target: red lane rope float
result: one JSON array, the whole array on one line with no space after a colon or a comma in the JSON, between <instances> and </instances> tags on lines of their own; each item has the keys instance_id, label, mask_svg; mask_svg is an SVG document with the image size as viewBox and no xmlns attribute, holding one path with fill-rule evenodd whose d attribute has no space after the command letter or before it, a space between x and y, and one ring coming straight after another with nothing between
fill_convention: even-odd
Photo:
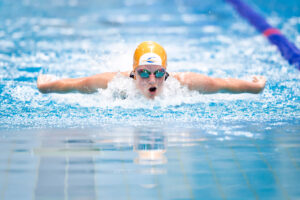
<instances>
[{"instance_id":1,"label":"red lane rope float","mask_svg":"<svg viewBox=\"0 0 300 200\"><path fill-rule=\"evenodd\" d=\"M263 34L264 36L269 37L271 35L282 35L280 31L278 29L274 28L270 28L266 30L263 32Z\"/></svg>"}]
</instances>

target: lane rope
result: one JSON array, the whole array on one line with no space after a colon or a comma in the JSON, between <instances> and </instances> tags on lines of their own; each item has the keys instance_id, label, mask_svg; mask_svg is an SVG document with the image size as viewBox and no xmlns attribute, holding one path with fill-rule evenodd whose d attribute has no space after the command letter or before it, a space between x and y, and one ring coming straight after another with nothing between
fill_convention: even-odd
<instances>
[{"instance_id":1,"label":"lane rope","mask_svg":"<svg viewBox=\"0 0 300 200\"><path fill-rule=\"evenodd\" d=\"M232 5L234 9L238 12L240 16L246 19L251 24L261 33L273 44L276 45L281 54L289 63L289 64L294 65L299 71L300 69L300 51L297 47L296 45L291 42L277 29L271 26L266 20L265 18L258 13L251 8L251 7L241 0L226 0L228 3Z\"/></svg>"}]
</instances>

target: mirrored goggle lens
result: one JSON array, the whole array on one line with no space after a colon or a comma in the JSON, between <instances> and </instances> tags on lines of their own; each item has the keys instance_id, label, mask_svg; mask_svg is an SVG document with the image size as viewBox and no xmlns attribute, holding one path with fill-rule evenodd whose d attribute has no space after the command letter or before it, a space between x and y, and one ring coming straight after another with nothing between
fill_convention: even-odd
<instances>
[{"instance_id":1,"label":"mirrored goggle lens","mask_svg":"<svg viewBox=\"0 0 300 200\"><path fill-rule=\"evenodd\" d=\"M149 77L151 73L151 72L145 69L141 69L139 70L138 71L139 75L143 78L149 78Z\"/></svg>"},{"instance_id":2,"label":"mirrored goggle lens","mask_svg":"<svg viewBox=\"0 0 300 200\"><path fill-rule=\"evenodd\" d=\"M138 74L143 78L149 78L149 77L151 73L151 72L145 69L140 69L139 71L138 69ZM156 70L154 73L155 77L158 78L162 78L165 74L165 70L163 67L162 69Z\"/></svg>"},{"instance_id":3,"label":"mirrored goggle lens","mask_svg":"<svg viewBox=\"0 0 300 200\"><path fill-rule=\"evenodd\" d=\"M165 74L165 70L164 69L160 69L154 72L156 78L160 78L164 76Z\"/></svg>"}]
</instances>

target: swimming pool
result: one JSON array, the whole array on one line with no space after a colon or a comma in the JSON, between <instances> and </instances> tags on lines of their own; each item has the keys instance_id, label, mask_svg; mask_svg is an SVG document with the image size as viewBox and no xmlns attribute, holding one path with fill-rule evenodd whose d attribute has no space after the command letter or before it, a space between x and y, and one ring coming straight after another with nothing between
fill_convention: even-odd
<instances>
[{"instance_id":1,"label":"swimming pool","mask_svg":"<svg viewBox=\"0 0 300 200\"><path fill-rule=\"evenodd\" d=\"M200 3L196 0L182 1L148 1L116 0L108 2L67 0L50 2L33 0L14 1L0 0L0 149L0 199L193 199L299 199L299 143L300 95L299 71L284 60L273 46L242 19L224 1L216 0ZM132 81L128 78L117 77L107 90L91 95L73 94L40 94L35 87L38 73L48 73L60 77L74 77L87 76L107 71L125 71L131 69L133 51L138 43L145 40L154 40L163 45L168 53L168 71L193 71L216 77L232 77L248 79L253 75L265 75L268 81L263 94L224 94L202 95L180 87L175 80L168 79L165 95L149 102L134 92ZM273 3L256 0L249 2L299 47L300 43L300 12L297 0L286 2L279 0ZM122 98L125 91L127 98Z\"/></svg>"}]
</instances>

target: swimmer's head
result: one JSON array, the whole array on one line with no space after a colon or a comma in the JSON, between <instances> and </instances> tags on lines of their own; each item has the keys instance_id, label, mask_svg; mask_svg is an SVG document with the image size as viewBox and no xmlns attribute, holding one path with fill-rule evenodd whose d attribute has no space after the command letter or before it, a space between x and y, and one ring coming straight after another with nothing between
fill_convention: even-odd
<instances>
[{"instance_id":1,"label":"swimmer's head","mask_svg":"<svg viewBox=\"0 0 300 200\"><path fill-rule=\"evenodd\" d=\"M145 65L157 65L161 66L166 69L167 65L167 55L163 47L157 43L152 41L146 41L139 44L135 51L133 59L133 72L138 66Z\"/></svg>"},{"instance_id":2,"label":"swimmer's head","mask_svg":"<svg viewBox=\"0 0 300 200\"><path fill-rule=\"evenodd\" d=\"M161 46L155 42L151 41L145 41L138 45L136 49L134 54L133 65L133 70L130 75L130 77L134 78L136 86L145 97L152 99L158 95L162 92L164 83L168 76L168 73L166 72L167 62L167 56L165 51L162 46Z\"/></svg>"}]
</instances>

